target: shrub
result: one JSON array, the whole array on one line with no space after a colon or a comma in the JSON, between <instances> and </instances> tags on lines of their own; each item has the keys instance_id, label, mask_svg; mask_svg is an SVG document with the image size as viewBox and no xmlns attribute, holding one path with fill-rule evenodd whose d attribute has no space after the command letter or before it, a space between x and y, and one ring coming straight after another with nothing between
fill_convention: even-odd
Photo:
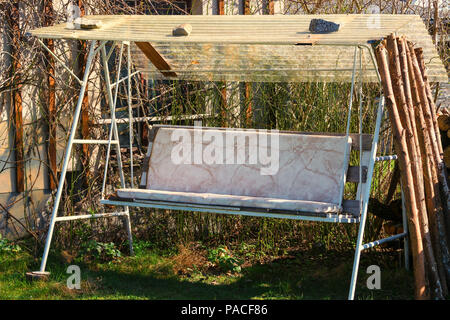
<instances>
[{"instance_id":1,"label":"shrub","mask_svg":"<svg viewBox=\"0 0 450 320\"><path fill-rule=\"evenodd\" d=\"M15 244L7 239L2 237L1 233L0 235L0 253L16 253L22 250L20 246L17 244Z\"/></svg>"},{"instance_id":2,"label":"shrub","mask_svg":"<svg viewBox=\"0 0 450 320\"><path fill-rule=\"evenodd\" d=\"M243 260L233 256L232 254L226 246L222 246L208 251L208 260L217 266L222 270L226 272L230 271L235 272L241 272L241 266L244 262Z\"/></svg>"},{"instance_id":3,"label":"shrub","mask_svg":"<svg viewBox=\"0 0 450 320\"><path fill-rule=\"evenodd\" d=\"M98 242L93 239L82 246L81 253L81 257L88 260L94 260L104 262L108 261L115 260L121 257L121 253L119 249L118 250L113 242L107 243Z\"/></svg>"}]
</instances>

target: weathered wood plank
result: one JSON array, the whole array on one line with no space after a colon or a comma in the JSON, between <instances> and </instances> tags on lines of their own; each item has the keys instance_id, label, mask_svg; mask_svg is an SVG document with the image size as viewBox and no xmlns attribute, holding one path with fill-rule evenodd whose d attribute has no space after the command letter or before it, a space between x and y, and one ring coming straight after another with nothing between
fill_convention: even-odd
<instances>
[{"instance_id":1,"label":"weathered wood plank","mask_svg":"<svg viewBox=\"0 0 450 320\"><path fill-rule=\"evenodd\" d=\"M168 76L177 77L176 73L172 72L162 71L161 70L171 70L170 66L167 62L154 48L149 42L135 42L135 43L144 54L163 75Z\"/></svg>"}]
</instances>

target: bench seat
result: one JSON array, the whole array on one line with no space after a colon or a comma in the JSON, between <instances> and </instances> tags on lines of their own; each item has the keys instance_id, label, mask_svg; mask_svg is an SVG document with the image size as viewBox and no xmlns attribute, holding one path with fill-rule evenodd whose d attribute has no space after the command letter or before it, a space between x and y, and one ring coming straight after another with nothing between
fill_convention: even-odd
<instances>
[{"instance_id":1,"label":"bench seat","mask_svg":"<svg viewBox=\"0 0 450 320\"><path fill-rule=\"evenodd\" d=\"M249 209L263 211L288 211L295 215L304 213L321 215L353 213L342 198L352 143L352 139L343 135L323 135L251 130L245 129L202 128L175 126L154 126L150 135L149 149L143 167L140 188L122 188L117 190L117 198L140 202L160 202L173 203L179 206L218 206ZM207 150L213 146L225 156L224 161L195 163L191 150ZM260 156L261 152L267 153L270 149L270 154L278 156L273 158L276 170L269 174L263 171L267 165L250 160L250 154ZM228 161L229 151L236 156L240 151L243 155L238 163ZM173 156L179 154L180 147L184 148L181 161ZM261 145L263 149L252 149L256 144ZM265 142L270 142L270 147Z\"/></svg>"},{"instance_id":2,"label":"bench seat","mask_svg":"<svg viewBox=\"0 0 450 320\"><path fill-rule=\"evenodd\" d=\"M158 201L184 203L206 205L215 205L222 206L239 207L283 210L316 213L331 213L338 214L342 212L342 208L336 204L323 202L302 200L295 200L263 197L247 196L243 196L223 194L170 191L145 189L118 189L117 194L119 198L123 198L137 200Z\"/></svg>"}]
</instances>

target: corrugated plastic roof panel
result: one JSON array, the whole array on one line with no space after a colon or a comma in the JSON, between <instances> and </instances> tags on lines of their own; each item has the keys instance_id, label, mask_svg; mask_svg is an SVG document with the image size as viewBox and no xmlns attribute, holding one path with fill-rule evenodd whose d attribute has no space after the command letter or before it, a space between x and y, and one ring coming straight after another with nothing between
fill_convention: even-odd
<instances>
[{"instance_id":1,"label":"corrugated plastic roof panel","mask_svg":"<svg viewBox=\"0 0 450 320\"><path fill-rule=\"evenodd\" d=\"M424 24L419 15L351 15L258 15L248 16L230 15L226 16L186 15L167 16L155 15L87 16L88 19L102 20L102 28L90 30L68 30L65 23L30 31L33 35L41 38L148 42L163 56L177 76L169 79L212 81L234 81L293 82L306 81L329 82L342 82L351 80L355 45L366 45L371 41L380 39L392 33L405 36L418 47L422 47L428 69L429 79L434 82L448 82L447 74ZM153 78L167 79L149 61L134 44L132 50L135 66ZM321 18L341 24L339 31L327 34L311 34L308 29L312 18ZM377 78L368 50L363 50L362 62L363 70L363 82L376 82ZM172 36L172 29L182 23L191 23L192 31L189 36Z\"/></svg>"}]
</instances>

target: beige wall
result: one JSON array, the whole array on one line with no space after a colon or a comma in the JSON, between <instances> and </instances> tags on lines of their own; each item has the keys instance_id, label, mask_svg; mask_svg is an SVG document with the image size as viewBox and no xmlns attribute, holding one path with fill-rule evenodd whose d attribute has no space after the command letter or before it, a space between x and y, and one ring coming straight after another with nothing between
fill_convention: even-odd
<instances>
[{"instance_id":1,"label":"beige wall","mask_svg":"<svg viewBox=\"0 0 450 320\"><path fill-rule=\"evenodd\" d=\"M40 214L44 205L50 197L47 163L47 149L45 139L47 135L45 120L42 113L43 107L39 98L45 86L46 78L41 69L41 59L37 60L38 65L30 66L32 57L41 46L37 43L34 51L26 47L22 52L22 64L26 70L30 83L23 85L21 92L23 101L22 106L23 133L25 166L25 192L20 194L16 192L16 178L14 146L14 132L12 128L11 104L10 91L5 91L0 94L0 203L6 207L9 212L25 224L36 219L28 219ZM57 109L61 114L60 120L62 125L57 128L57 163L59 168L63 158L74 106L76 99L70 99L68 104L62 105L68 94L76 94L75 90L71 91L67 90L71 81L71 76L63 67L56 63L56 103ZM64 61L72 64L77 54L73 49L74 43L68 43L64 41L55 41L55 54ZM2 70L7 70L11 63L9 55L10 46L6 35L3 31L0 40L0 65ZM93 73L91 77L92 81L89 93L93 103L92 109L98 114L99 105L99 77ZM21 3L21 29L28 30L34 28L31 10L43 10L38 8L26 8ZM6 214L0 208L0 233L12 237L18 236L6 218ZM64 18L69 0L54 0L54 10L60 18ZM70 161L69 170L80 167L78 161ZM8 75L4 73L0 75L0 81L4 80ZM2 20L0 24L6 23ZM24 231L19 229L19 233Z\"/></svg>"},{"instance_id":2,"label":"beige wall","mask_svg":"<svg viewBox=\"0 0 450 320\"><path fill-rule=\"evenodd\" d=\"M0 93L0 200L3 205L8 206L10 212L20 219L25 220L24 216L35 214L50 196L47 190L49 186L46 153L47 153L45 139L47 134L41 111L43 107L38 97L45 86L41 85L45 78L38 65L36 68L30 68L29 73L34 82L22 87L24 135L26 190L26 194L16 194L14 157L14 139L10 110L10 92ZM68 90L71 79L71 75L61 66L57 62L55 71L56 77L57 100L56 104L59 112L63 115L60 119L62 125L57 128L57 163L59 168L63 158L72 118L73 109L77 99L71 99L69 103L63 104L65 97L62 92L76 95L76 90ZM97 67L91 77L89 91L92 114L100 118L100 85ZM55 54L69 64L76 60L77 53L74 49L74 42L55 41ZM216 14L216 0L194 0L192 5L194 14ZM235 111L239 112L239 83L228 83L228 104L237 106ZM243 0L225 0L225 14L242 14ZM53 0L54 9L60 19L65 19L68 0ZM22 7L22 19L21 23L27 30L35 27L26 8ZM262 14L262 4L267 0L251 0L251 13L256 14ZM9 52L9 47L5 34L1 34L0 45L2 52ZM78 158L71 157L69 165L69 171L81 167ZM8 54L2 54L0 58L0 65L6 67L11 63ZM24 50L23 65L27 66L26 61L30 60L35 51L29 50ZM100 165L96 156L97 147L93 152L91 159L94 171ZM5 214L0 211L0 233L6 225ZM276 13L281 12L281 1L276 1L275 7ZM101 130L94 130L93 135L99 138ZM21 200L25 195L30 201ZM38 11L43 9L33 8ZM12 234L10 229L7 234Z\"/></svg>"}]
</instances>

